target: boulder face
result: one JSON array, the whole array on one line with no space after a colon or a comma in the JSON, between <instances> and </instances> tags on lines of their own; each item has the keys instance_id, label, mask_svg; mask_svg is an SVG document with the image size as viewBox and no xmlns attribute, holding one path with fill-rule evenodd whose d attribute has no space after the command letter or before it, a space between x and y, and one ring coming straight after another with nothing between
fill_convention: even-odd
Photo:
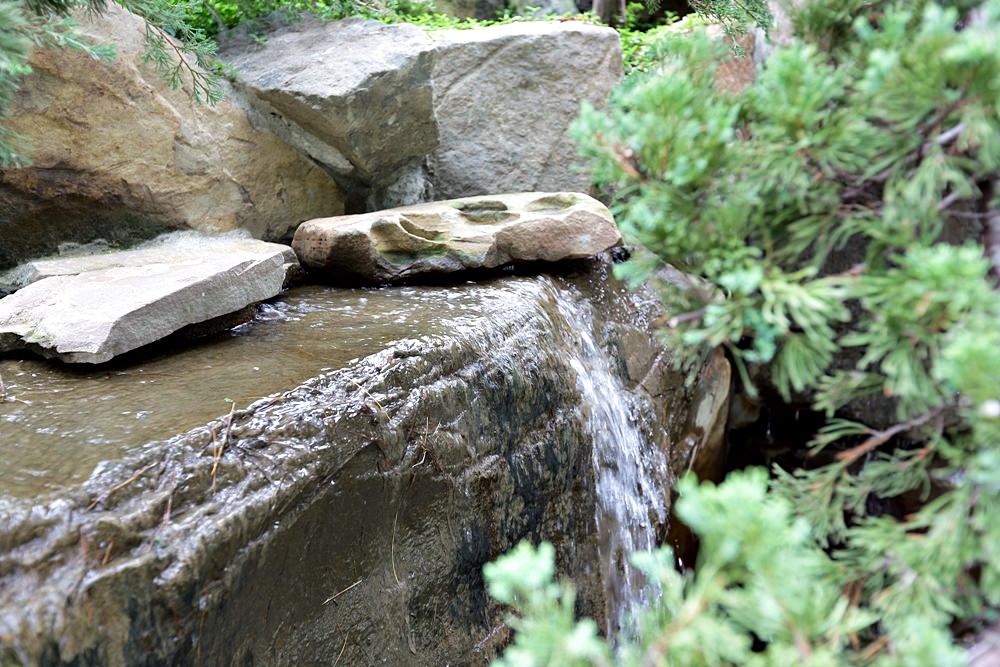
<instances>
[{"instance_id":1,"label":"boulder face","mask_svg":"<svg viewBox=\"0 0 1000 667\"><path fill-rule=\"evenodd\" d=\"M23 348L73 363L100 363L163 338L189 325L198 324L233 313L280 293L289 267L297 262L289 247L245 238L199 238L188 235L172 242L162 242L133 250L107 254L32 262L19 271L22 289L0 300L0 352Z\"/></svg>"},{"instance_id":2,"label":"boulder face","mask_svg":"<svg viewBox=\"0 0 1000 667\"><path fill-rule=\"evenodd\" d=\"M350 193L354 212L422 201L507 191L556 190L588 190L590 177L572 167L576 150L565 132L583 100L600 107L622 76L621 49L617 31L574 21L513 23L472 30L425 31L408 25L386 25L358 18L334 22L307 22L277 29L264 45L237 41L224 46L223 56L239 73L239 84L248 101L269 126L306 155L327 168Z\"/></svg>"},{"instance_id":3,"label":"boulder face","mask_svg":"<svg viewBox=\"0 0 1000 667\"><path fill-rule=\"evenodd\" d=\"M553 262L590 257L620 244L622 239L607 208L595 199L578 193L530 193L474 197L403 207L372 213L307 221L297 229L292 245L304 267L337 279L359 280L369 283L395 282L425 275L496 268L518 263Z\"/></svg>"},{"instance_id":4,"label":"boulder face","mask_svg":"<svg viewBox=\"0 0 1000 667\"><path fill-rule=\"evenodd\" d=\"M318 358L315 377L164 443L131 443L130 454L102 466L86 482L39 497L13 498L0 490L0 662L53 665L252 664L486 664L509 638L504 610L487 596L481 566L525 539L555 544L559 573L578 585L577 611L602 621L606 613L602 570L621 565L620 555L608 552L597 523L602 504L597 476L617 469L594 461L616 460L615 426L641 438L648 458L679 446L694 397L651 334L652 311L599 268L592 273L568 277L505 278L482 285L424 288L434 297L427 305L445 311L472 291L483 300L472 316L450 317L446 331L399 340L343 369L330 372ZM625 400L620 422L606 423L584 389L589 385ZM217 368L223 376L240 362L220 349ZM163 369L158 382L184 386L188 379ZM656 491L664 503L672 479L656 478ZM645 515L647 530L665 529Z\"/></svg>"},{"instance_id":5,"label":"boulder face","mask_svg":"<svg viewBox=\"0 0 1000 667\"><path fill-rule=\"evenodd\" d=\"M621 45L616 31L577 21L515 23L477 30L448 30L430 34L438 45L434 65L434 110L440 136L439 146L428 158L434 197L443 199L498 192L525 191L589 191L591 177L576 165L577 148L566 133L584 101L601 107L622 76Z\"/></svg>"},{"instance_id":6,"label":"boulder face","mask_svg":"<svg viewBox=\"0 0 1000 667\"><path fill-rule=\"evenodd\" d=\"M142 63L144 25L140 19L111 4L100 18L81 18L82 31L97 41L114 45L118 54L113 60L97 62L73 50L37 50L31 62L34 73L25 78L4 127L32 138L31 166L0 173L0 270L27 259L53 253L60 242L104 239L124 245L147 239L170 228L190 228L217 233L244 227L258 238L281 239L302 220L343 210L342 197L335 182L325 172L272 134L255 128L244 110L229 100L213 106L196 104L185 90L171 90L150 65Z\"/></svg>"}]
</instances>

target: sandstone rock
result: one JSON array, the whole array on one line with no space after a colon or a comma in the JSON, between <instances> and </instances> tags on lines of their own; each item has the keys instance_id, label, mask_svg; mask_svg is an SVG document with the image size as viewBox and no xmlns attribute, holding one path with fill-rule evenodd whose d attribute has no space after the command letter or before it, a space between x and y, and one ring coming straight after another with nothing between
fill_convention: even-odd
<instances>
[{"instance_id":1,"label":"sandstone rock","mask_svg":"<svg viewBox=\"0 0 1000 667\"><path fill-rule=\"evenodd\" d=\"M335 278L359 279L371 283L392 282L427 274L495 268L517 263L588 258L621 243L621 237L607 208L599 202L585 195L573 193L521 193L481 197L473 197L393 209L372 213L307 221L298 228L293 241L293 248L304 266Z\"/></svg>"},{"instance_id":2,"label":"sandstone rock","mask_svg":"<svg viewBox=\"0 0 1000 667\"><path fill-rule=\"evenodd\" d=\"M501 191L589 189L589 176L573 168L576 149L565 133L584 100L601 107L622 73L620 42L616 31L579 22L527 22L470 30L424 31L408 25L389 25L358 19L333 22L308 22L279 29L262 45L234 41L222 54L237 70L248 100L270 127L315 161L324 165L352 195L353 208L359 210Z\"/></svg>"},{"instance_id":3,"label":"sandstone rock","mask_svg":"<svg viewBox=\"0 0 1000 667\"><path fill-rule=\"evenodd\" d=\"M163 338L188 325L197 324L241 310L248 305L273 297L281 291L288 266L296 261L288 246L241 238L194 239L185 236L183 242L161 243L130 251L99 255L34 262L26 268L23 280L28 286L0 300L0 351L24 348L69 362L100 363Z\"/></svg>"},{"instance_id":4,"label":"sandstone rock","mask_svg":"<svg viewBox=\"0 0 1000 667\"><path fill-rule=\"evenodd\" d=\"M0 178L0 268L53 252L60 242L102 239L124 244L154 236L170 228L192 228L215 233L245 227L257 237L279 239L302 220L343 210L342 198L334 181L324 171L271 134L254 128L245 112L231 100L212 106L196 104L184 90L171 90L150 65L142 63L144 25L141 19L111 4L100 18L81 18L83 32L98 41L114 44L118 55L113 60L97 62L73 50L37 50L31 63L34 73L25 78L4 127L32 138L31 168L4 171Z\"/></svg>"}]
</instances>

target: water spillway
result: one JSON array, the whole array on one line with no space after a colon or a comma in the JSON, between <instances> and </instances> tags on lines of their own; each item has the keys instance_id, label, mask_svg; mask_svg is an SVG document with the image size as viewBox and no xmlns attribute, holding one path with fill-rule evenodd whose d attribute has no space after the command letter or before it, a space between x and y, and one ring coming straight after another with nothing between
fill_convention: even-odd
<instances>
[{"instance_id":1,"label":"water spillway","mask_svg":"<svg viewBox=\"0 0 1000 667\"><path fill-rule=\"evenodd\" d=\"M358 290L313 287L291 292L266 307L257 321L224 337L80 375L23 358L0 362L10 393L27 402L0 405L0 429L5 493L0 500L0 641L5 659L46 664L168 664L331 664L341 655L344 664L480 664L507 640L502 610L487 598L481 566L523 539L552 541L561 567L580 589L579 610L606 623L618 623L628 605L641 598L638 579L624 566L624 553L662 534L670 482L689 451L691 434L706 431L697 422L699 387L686 388L650 332L653 305L623 290L600 265L576 276L507 277L476 285ZM231 420L225 398L237 402Z\"/></svg>"}]
</instances>

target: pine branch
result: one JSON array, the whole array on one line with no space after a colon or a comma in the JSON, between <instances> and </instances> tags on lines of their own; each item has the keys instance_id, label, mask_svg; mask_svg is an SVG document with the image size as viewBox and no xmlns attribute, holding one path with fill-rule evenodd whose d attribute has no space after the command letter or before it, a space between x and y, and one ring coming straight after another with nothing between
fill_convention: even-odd
<instances>
[{"instance_id":1,"label":"pine branch","mask_svg":"<svg viewBox=\"0 0 1000 667\"><path fill-rule=\"evenodd\" d=\"M860 444L850 449L837 454L837 459L846 464L851 464L870 452L876 449L898 435L920 428L944 413L945 409L943 406L912 419L881 431L871 431L872 436Z\"/></svg>"}]
</instances>

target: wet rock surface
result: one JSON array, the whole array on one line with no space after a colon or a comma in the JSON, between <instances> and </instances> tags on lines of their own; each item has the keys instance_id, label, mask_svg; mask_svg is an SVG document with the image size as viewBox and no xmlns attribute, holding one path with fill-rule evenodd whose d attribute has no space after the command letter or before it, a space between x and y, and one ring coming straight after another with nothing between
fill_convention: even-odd
<instances>
[{"instance_id":1,"label":"wet rock surface","mask_svg":"<svg viewBox=\"0 0 1000 667\"><path fill-rule=\"evenodd\" d=\"M279 239L302 220L343 211L343 199L334 181L320 168L272 134L254 127L227 87L228 99L215 105L195 103L188 90L172 90L149 63L143 63L144 21L116 6L108 6L99 17L80 16L82 33L100 43L115 46L116 57L98 62L72 49L36 49L31 62L33 73L25 77L3 126L12 132L31 137L30 167L5 170L0 176L0 270L28 259L53 253L61 242L105 239L124 247L171 229L188 228L217 233L244 227L260 238Z\"/></svg>"},{"instance_id":2,"label":"wet rock surface","mask_svg":"<svg viewBox=\"0 0 1000 667\"><path fill-rule=\"evenodd\" d=\"M290 247L241 237L206 237L199 235L170 236L140 249L96 255L34 261L13 272L12 282L23 288L0 300L0 352L24 348L71 363L101 363L161 339L189 325L199 324L236 312L252 304L272 298L281 291L288 271L298 263Z\"/></svg>"},{"instance_id":3,"label":"wet rock surface","mask_svg":"<svg viewBox=\"0 0 1000 667\"><path fill-rule=\"evenodd\" d=\"M583 100L600 107L622 76L621 46L616 31L578 22L536 22L508 24L471 30L424 30L408 25L388 25L358 18L334 22L305 22L277 29L262 46L249 40L230 42L222 55L240 74L238 84L261 122L303 153L324 166L352 196L353 212L448 198L508 191L547 190L587 190L591 180L573 164L576 150L566 133Z\"/></svg>"},{"instance_id":4,"label":"wet rock surface","mask_svg":"<svg viewBox=\"0 0 1000 667\"><path fill-rule=\"evenodd\" d=\"M497 268L521 263L554 262L592 257L620 244L622 239L607 208L595 199L579 193L548 193L534 192L459 199L404 207L365 214L307 221L297 229L292 246L305 267L332 278L379 283L395 282L425 275Z\"/></svg>"},{"instance_id":5,"label":"wet rock surface","mask_svg":"<svg viewBox=\"0 0 1000 667\"><path fill-rule=\"evenodd\" d=\"M479 664L491 657L507 637L501 611L487 599L480 567L523 538L555 542L560 568L580 586L579 610L603 620L607 614L600 572L581 564L600 563L603 546L594 524L598 507L594 463L595 423L579 383L584 340L595 340L626 399L645 441L667 454L683 436L694 395L667 366L668 356L649 336L653 305L626 292L598 269L578 277L507 278L487 283L496 305L481 307L477 316L454 319L443 333L401 340L342 369L330 371L169 441L135 444L129 455L100 467L87 481L30 501L4 496L0 506L0 641L5 659L44 664L334 664Z\"/></svg>"}]
</instances>

